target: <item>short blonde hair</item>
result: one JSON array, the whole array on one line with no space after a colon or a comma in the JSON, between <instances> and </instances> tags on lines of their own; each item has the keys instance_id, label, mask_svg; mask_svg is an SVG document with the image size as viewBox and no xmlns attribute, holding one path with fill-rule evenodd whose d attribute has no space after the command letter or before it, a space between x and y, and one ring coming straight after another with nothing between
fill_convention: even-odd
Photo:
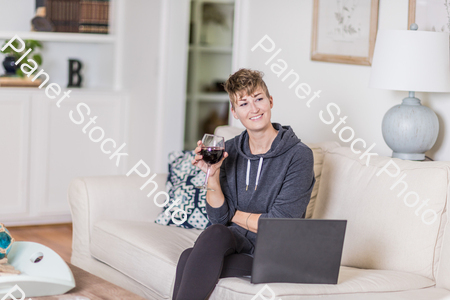
<instances>
[{"instance_id":1,"label":"short blonde hair","mask_svg":"<svg viewBox=\"0 0 450 300\"><path fill-rule=\"evenodd\" d=\"M230 76L224 85L225 90L229 95L231 104L233 109L235 109L235 104L237 104L237 101L245 95L251 95L255 92L257 88L262 88L268 98L270 95L268 89L265 83L262 78L264 75L264 73L260 71L242 68Z\"/></svg>"}]
</instances>

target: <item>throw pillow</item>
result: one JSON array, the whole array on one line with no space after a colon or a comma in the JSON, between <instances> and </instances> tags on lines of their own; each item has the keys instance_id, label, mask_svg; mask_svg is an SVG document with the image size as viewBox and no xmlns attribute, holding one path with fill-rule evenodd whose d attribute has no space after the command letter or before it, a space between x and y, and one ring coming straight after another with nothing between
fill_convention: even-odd
<instances>
[{"instance_id":1,"label":"throw pillow","mask_svg":"<svg viewBox=\"0 0 450 300\"><path fill-rule=\"evenodd\" d=\"M194 151L176 151L169 154L169 172L166 187L166 191L170 197L170 200L156 219L155 223L166 225L176 226L186 228L191 228L204 229L211 224L207 216L206 209L206 191L195 188L195 186L203 185L205 178L205 173L198 168L190 164L195 155ZM187 214L187 218L185 222L179 225L175 224L171 218L171 213L167 216L164 212L177 198L182 200L170 210L172 212L178 209L184 210Z\"/></svg>"}]
</instances>

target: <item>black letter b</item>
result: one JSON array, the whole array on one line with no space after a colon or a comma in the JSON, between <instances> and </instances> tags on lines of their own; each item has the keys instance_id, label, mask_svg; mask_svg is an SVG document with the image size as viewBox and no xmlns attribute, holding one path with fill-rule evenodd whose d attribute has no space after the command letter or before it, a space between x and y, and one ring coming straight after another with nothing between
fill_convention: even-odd
<instances>
[{"instance_id":1,"label":"black letter b","mask_svg":"<svg viewBox=\"0 0 450 300\"><path fill-rule=\"evenodd\" d=\"M69 59L69 80L68 87L81 87L82 79L82 75L81 77L80 71L82 67L82 63L78 60L74 59Z\"/></svg>"}]
</instances>

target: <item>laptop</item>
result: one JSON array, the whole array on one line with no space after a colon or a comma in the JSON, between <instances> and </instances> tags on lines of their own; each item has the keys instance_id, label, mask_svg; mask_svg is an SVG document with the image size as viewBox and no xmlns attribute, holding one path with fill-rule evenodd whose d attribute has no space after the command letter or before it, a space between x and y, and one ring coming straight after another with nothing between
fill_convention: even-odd
<instances>
[{"instance_id":1,"label":"laptop","mask_svg":"<svg viewBox=\"0 0 450 300\"><path fill-rule=\"evenodd\" d=\"M347 220L339 220L307 219L293 218L260 218L258 222L258 231L255 248L251 279L251 283L268 283L273 282L296 283L327 284L337 284L341 260L345 232Z\"/></svg>"}]
</instances>

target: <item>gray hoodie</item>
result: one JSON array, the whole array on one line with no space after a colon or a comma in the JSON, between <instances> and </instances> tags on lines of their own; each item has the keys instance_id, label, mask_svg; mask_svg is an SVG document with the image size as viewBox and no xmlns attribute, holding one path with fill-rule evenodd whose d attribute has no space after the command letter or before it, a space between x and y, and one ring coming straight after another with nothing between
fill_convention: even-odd
<instances>
[{"instance_id":1,"label":"gray hoodie","mask_svg":"<svg viewBox=\"0 0 450 300\"><path fill-rule=\"evenodd\" d=\"M224 203L221 207L215 208L206 203L206 210L211 223L215 224L219 223L228 226L235 236L237 243L237 252L253 255L256 238L256 234L231 222L236 210L252 213L262 213L261 218L299 218L303 217L310 199L315 180L313 167L314 163L312 150L300 141L290 126L282 126L277 123L271 123L278 132L269 151L264 154L253 155L250 150L247 130L225 143L225 150L229 156L224 160L220 169L220 183L225 199Z\"/></svg>"}]
</instances>

